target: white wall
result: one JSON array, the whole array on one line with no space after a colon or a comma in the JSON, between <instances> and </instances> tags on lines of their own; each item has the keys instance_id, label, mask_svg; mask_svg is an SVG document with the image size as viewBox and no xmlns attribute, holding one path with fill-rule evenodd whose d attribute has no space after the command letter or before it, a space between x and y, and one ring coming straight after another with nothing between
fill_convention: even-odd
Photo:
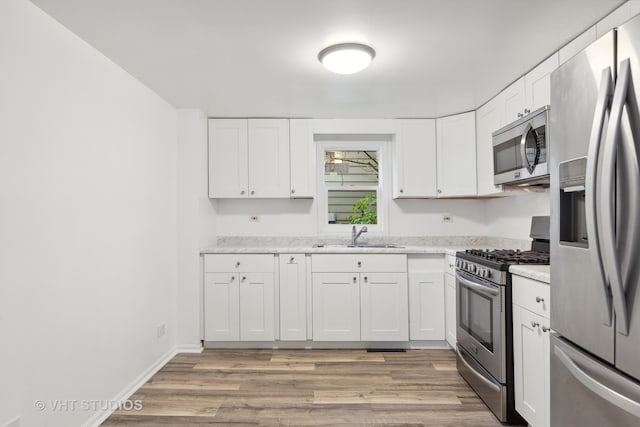
<instances>
[{"instance_id":1,"label":"white wall","mask_svg":"<svg viewBox=\"0 0 640 427\"><path fill-rule=\"evenodd\" d=\"M61 411L36 411L35 400L70 399L111 400L175 345L176 254L176 110L112 62L26 0L3 0L0 4L0 402L0 426L14 416L20 416L22 425L78 426L94 414L80 409ZM156 338L156 326L166 321L166 336Z\"/></svg>"},{"instance_id":2,"label":"white wall","mask_svg":"<svg viewBox=\"0 0 640 427\"><path fill-rule=\"evenodd\" d=\"M517 193L508 197L492 199L486 201L486 214L487 234L491 236L512 238L529 240L531 216L547 216L550 214L549 195L549 190L539 193Z\"/></svg>"},{"instance_id":3,"label":"white wall","mask_svg":"<svg viewBox=\"0 0 640 427\"><path fill-rule=\"evenodd\" d=\"M214 201L208 198L207 143L207 125L206 116L198 110L178 110L178 269L177 308L178 312L177 325L177 341L183 346L200 346L201 300L201 282L202 278L199 252L202 247L209 246L215 241L215 220Z\"/></svg>"}]
</instances>

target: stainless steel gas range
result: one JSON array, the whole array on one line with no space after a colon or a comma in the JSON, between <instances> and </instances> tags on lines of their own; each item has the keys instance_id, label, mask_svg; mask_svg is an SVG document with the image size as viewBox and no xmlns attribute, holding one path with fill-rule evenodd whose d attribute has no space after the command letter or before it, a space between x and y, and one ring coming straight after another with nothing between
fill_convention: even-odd
<instances>
[{"instance_id":1,"label":"stainless steel gas range","mask_svg":"<svg viewBox=\"0 0 640 427\"><path fill-rule=\"evenodd\" d=\"M457 363L458 371L483 400L501 422L515 424L527 424L515 411L514 396L511 273L507 272L511 264L549 264L549 217L533 217L531 229L532 247L530 251L508 250L469 250L456 253L457 329Z\"/></svg>"}]
</instances>

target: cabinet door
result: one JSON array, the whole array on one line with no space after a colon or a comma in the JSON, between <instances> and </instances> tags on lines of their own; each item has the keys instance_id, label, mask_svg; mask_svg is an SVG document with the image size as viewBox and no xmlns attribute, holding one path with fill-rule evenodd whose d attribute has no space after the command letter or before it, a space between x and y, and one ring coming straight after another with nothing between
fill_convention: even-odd
<instances>
[{"instance_id":1,"label":"cabinet door","mask_svg":"<svg viewBox=\"0 0 640 427\"><path fill-rule=\"evenodd\" d=\"M445 306L443 276L443 272L414 272L409 273L410 313L410 340L443 340L445 337Z\"/></svg>"},{"instance_id":2,"label":"cabinet door","mask_svg":"<svg viewBox=\"0 0 640 427\"><path fill-rule=\"evenodd\" d=\"M358 273L313 273L313 341L360 341L360 296L359 277Z\"/></svg>"},{"instance_id":3,"label":"cabinet door","mask_svg":"<svg viewBox=\"0 0 640 427\"><path fill-rule=\"evenodd\" d=\"M517 305L513 305L514 343L514 369L515 399L516 409L532 427L545 427L549 425L548 407L549 391L548 386L550 373L549 368L549 332L543 332L542 326L548 327L550 323L546 319L531 312Z\"/></svg>"},{"instance_id":4,"label":"cabinet door","mask_svg":"<svg viewBox=\"0 0 640 427\"><path fill-rule=\"evenodd\" d=\"M307 321L306 300L306 263L304 254L279 254L279 291L280 339L284 341L291 340L306 340L306 325Z\"/></svg>"},{"instance_id":5,"label":"cabinet door","mask_svg":"<svg viewBox=\"0 0 640 427\"><path fill-rule=\"evenodd\" d=\"M361 299L361 340L366 341L407 341L409 337L408 332L408 300L407 277L406 273L361 273L360 277Z\"/></svg>"},{"instance_id":6,"label":"cabinet door","mask_svg":"<svg viewBox=\"0 0 640 427\"><path fill-rule=\"evenodd\" d=\"M501 94L504 110L503 117L504 121L500 127L504 126L515 121L522 116L525 108L525 86L524 77L522 77L505 89Z\"/></svg>"},{"instance_id":7,"label":"cabinet door","mask_svg":"<svg viewBox=\"0 0 640 427\"><path fill-rule=\"evenodd\" d=\"M205 341L236 341L240 339L239 330L239 273L207 273L204 277L204 335Z\"/></svg>"},{"instance_id":8,"label":"cabinet door","mask_svg":"<svg viewBox=\"0 0 640 427\"><path fill-rule=\"evenodd\" d=\"M553 71L559 67L559 57L557 52L550 57L528 73L525 77L525 93L526 97L525 108L525 113L530 112L549 104L551 95L550 90L550 76Z\"/></svg>"},{"instance_id":9,"label":"cabinet door","mask_svg":"<svg viewBox=\"0 0 640 427\"><path fill-rule=\"evenodd\" d=\"M436 130L435 119L412 119L410 120L398 120L398 129L393 147L394 159L393 165L394 173L393 198L428 198L437 196L436 140Z\"/></svg>"},{"instance_id":10,"label":"cabinet door","mask_svg":"<svg viewBox=\"0 0 640 427\"><path fill-rule=\"evenodd\" d=\"M209 198L246 198L248 193L247 140L247 119L209 119Z\"/></svg>"},{"instance_id":11,"label":"cabinet door","mask_svg":"<svg viewBox=\"0 0 640 427\"><path fill-rule=\"evenodd\" d=\"M274 277L272 273L241 273L240 284L240 339L243 341L272 341L275 339L274 332Z\"/></svg>"},{"instance_id":12,"label":"cabinet door","mask_svg":"<svg viewBox=\"0 0 640 427\"><path fill-rule=\"evenodd\" d=\"M316 192L315 179L316 174L315 155L316 151L313 138L313 120L309 119L289 119L290 139L290 194L291 198L313 198Z\"/></svg>"},{"instance_id":13,"label":"cabinet door","mask_svg":"<svg viewBox=\"0 0 640 427\"><path fill-rule=\"evenodd\" d=\"M476 137L475 112L471 112L437 119L437 169L438 197L446 197L473 196L477 194L476 175Z\"/></svg>"},{"instance_id":14,"label":"cabinet door","mask_svg":"<svg viewBox=\"0 0 640 427\"><path fill-rule=\"evenodd\" d=\"M445 339L454 350L456 347L457 317L457 309L456 288L455 277L449 274L445 274L445 315L446 317L445 322L446 332Z\"/></svg>"},{"instance_id":15,"label":"cabinet door","mask_svg":"<svg viewBox=\"0 0 640 427\"><path fill-rule=\"evenodd\" d=\"M502 107L504 102L500 94L476 111L476 129L477 151L476 155L477 161L477 177L478 195L482 196L495 194L502 191L502 186L498 186L494 185L494 170L492 133L502 127L504 110Z\"/></svg>"},{"instance_id":16,"label":"cabinet door","mask_svg":"<svg viewBox=\"0 0 640 427\"><path fill-rule=\"evenodd\" d=\"M290 172L289 149L289 126L288 119L248 119L248 142L249 197L260 198L289 198L290 192L289 176Z\"/></svg>"}]
</instances>

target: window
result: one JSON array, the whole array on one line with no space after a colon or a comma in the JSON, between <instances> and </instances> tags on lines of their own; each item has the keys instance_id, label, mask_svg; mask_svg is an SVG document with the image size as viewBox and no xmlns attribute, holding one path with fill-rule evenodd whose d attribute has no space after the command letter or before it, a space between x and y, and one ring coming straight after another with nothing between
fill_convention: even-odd
<instances>
[{"instance_id":1,"label":"window","mask_svg":"<svg viewBox=\"0 0 640 427\"><path fill-rule=\"evenodd\" d=\"M384 211L383 177L386 142L382 135L362 137L349 136L349 140L323 140L321 135L317 135L319 158L323 160L319 166L319 203L320 232L324 234L343 233L350 230L354 224L367 225L369 231L381 233L383 229Z\"/></svg>"}]
</instances>

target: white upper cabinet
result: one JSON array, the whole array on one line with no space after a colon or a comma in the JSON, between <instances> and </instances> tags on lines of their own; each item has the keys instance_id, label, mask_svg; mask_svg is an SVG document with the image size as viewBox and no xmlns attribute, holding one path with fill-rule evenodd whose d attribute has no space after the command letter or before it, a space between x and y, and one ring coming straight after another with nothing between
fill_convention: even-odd
<instances>
[{"instance_id":1,"label":"white upper cabinet","mask_svg":"<svg viewBox=\"0 0 640 427\"><path fill-rule=\"evenodd\" d=\"M485 196L502 192L502 186L498 186L494 185L494 171L492 133L502 127L504 120L503 113L504 115L502 93L484 105L476 111L477 168L477 176L478 196Z\"/></svg>"},{"instance_id":2,"label":"white upper cabinet","mask_svg":"<svg viewBox=\"0 0 640 427\"><path fill-rule=\"evenodd\" d=\"M248 119L248 137L249 197L262 198L288 198L290 193L289 178L289 119Z\"/></svg>"},{"instance_id":3,"label":"white upper cabinet","mask_svg":"<svg viewBox=\"0 0 640 427\"><path fill-rule=\"evenodd\" d=\"M553 71L559 67L559 54L555 53L528 73L525 77L525 107L523 113L526 114L537 109L550 104L550 76Z\"/></svg>"},{"instance_id":4,"label":"white upper cabinet","mask_svg":"<svg viewBox=\"0 0 640 427\"><path fill-rule=\"evenodd\" d=\"M525 108L526 97L525 92L525 78L522 77L505 89L500 95L502 102L503 114L503 122L501 127L516 120L522 116Z\"/></svg>"},{"instance_id":5,"label":"white upper cabinet","mask_svg":"<svg viewBox=\"0 0 640 427\"><path fill-rule=\"evenodd\" d=\"M476 135L475 112L470 112L437 119L437 164L441 166L437 169L438 197L456 197L473 196L477 195L476 158Z\"/></svg>"},{"instance_id":6,"label":"white upper cabinet","mask_svg":"<svg viewBox=\"0 0 640 427\"><path fill-rule=\"evenodd\" d=\"M247 130L247 119L209 119L209 198L246 198L248 186L248 170L247 155L248 151Z\"/></svg>"},{"instance_id":7,"label":"white upper cabinet","mask_svg":"<svg viewBox=\"0 0 640 427\"><path fill-rule=\"evenodd\" d=\"M405 120L398 120L397 132L393 147L394 171L393 198L428 198L437 196L436 138L436 121L432 119L409 119Z\"/></svg>"},{"instance_id":8,"label":"white upper cabinet","mask_svg":"<svg viewBox=\"0 0 640 427\"><path fill-rule=\"evenodd\" d=\"M290 198L313 198L315 194L315 178L316 174L315 155L316 152L313 137L313 119L289 119L290 139Z\"/></svg>"},{"instance_id":9,"label":"white upper cabinet","mask_svg":"<svg viewBox=\"0 0 640 427\"><path fill-rule=\"evenodd\" d=\"M209 119L209 198L288 198L290 193L289 178L289 126L288 119Z\"/></svg>"}]
</instances>

